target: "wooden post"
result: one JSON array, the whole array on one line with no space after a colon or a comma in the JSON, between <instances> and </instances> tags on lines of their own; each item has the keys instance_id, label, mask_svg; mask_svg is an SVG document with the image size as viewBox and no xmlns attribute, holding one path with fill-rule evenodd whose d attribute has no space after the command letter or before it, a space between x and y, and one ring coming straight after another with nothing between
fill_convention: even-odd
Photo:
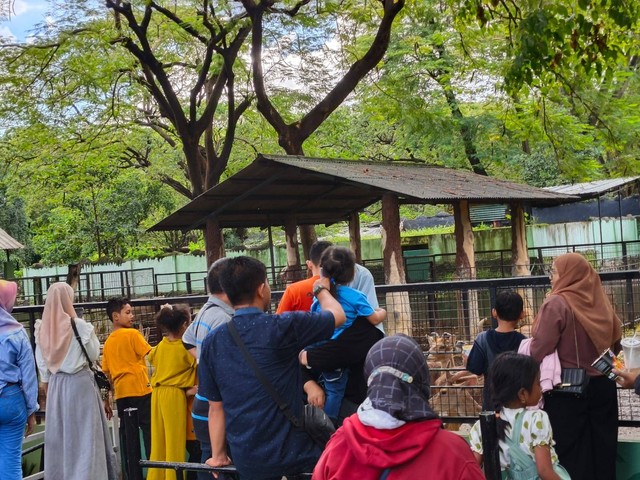
<instances>
[{"instance_id":1,"label":"wooden post","mask_svg":"<svg viewBox=\"0 0 640 480\"><path fill-rule=\"evenodd\" d=\"M297 227L295 217L290 217L285 225L285 236L287 259L287 278L285 279L287 282L301 280L301 270L297 234Z\"/></svg>"},{"instance_id":2,"label":"wooden post","mask_svg":"<svg viewBox=\"0 0 640 480\"><path fill-rule=\"evenodd\" d=\"M400 228L399 205L397 197L392 194L385 194L382 199L382 245L384 268L385 284L402 284L406 283L405 271L401 247Z\"/></svg>"},{"instance_id":3,"label":"wooden post","mask_svg":"<svg viewBox=\"0 0 640 480\"><path fill-rule=\"evenodd\" d=\"M405 269L401 248L400 231L399 203L397 196L390 194L385 194L382 199L382 244L385 284L406 284ZM411 312L408 292L387 293L386 298L387 319L384 327L388 334L403 333L412 336Z\"/></svg>"},{"instance_id":4,"label":"wooden post","mask_svg":"<svg viewBox=\"0 0 640 480\"><path fill-rule=\"evenodd\" d=\"M474 245L474 239L469 211L469 202L464 200L454 204L454 214L456 245L456 279L475 279L476 275Z\"/></svg>"},{"instance_id":5,"label":"wooden post","mask_svg":"<svg viewBox=\"0 0 640 480\"><path fill-rule=\"evenodd\" d=\"M511 222L512 258L512 276L530 276L530 261L528 253L524 210L521 204L511 204Z\"/></svg>"},{"instance_id":6,"label":"wooden post","mask_svg":"<svg viewBox=\"0 0 640 480\"><path fill-rule=\"evenodd\" d=\"M512 247L511 270L512 276L531 276L530 261L527 245L525 217L522 204L511 204L511 233ZM534 296L532 288L521 288L517 290L523 299L525 315L525 319L521 323L521 327L525 325L531 325L533 321L533 312L536 310L533 308Z\"/></svg>"},{"instance_id":7,"label":"wooden post","mask_svg":"<svg viewBox=\"0 0 640 480\"><path fill-rule=\"evenodd\" d=\"M454 204L454 214L456 245L456 271L455 275L457 279L476 279L476 271L474 247L474 238L469 211L469 201L461 201ZM480 319L478 308L478 296L476 290L470 290L467 292L460 292L458 304L458 319L461 332L469 335L474 336L477 330Z\"/></svg>"},{"instance_id":8,"label":"wooden post","mask_svg":"<svg viewBox=\"0 0 640 480\"><path fill-rule=\"evenodd\" d=\"M207 265L207 270L211 265L211 264L225 255L223 234L218 221L212 218L206 218L205 227L203 232L205 243L205 249Z\"/></svg>"},{"instance_id":9,"label":"wooden post","mask_svg":"<svg viewBox=\"0 0 640 480\"><path fill-rule=\"evenodd\" d=\"M317 241L317 237L314 225L301 225L297 228L299 228L300 234L300 238L303 250L303 255L305 259L309 259L309 253L311 246Z\"/></svg>"},{"instance_id":10,"label":"wooden post","mask_svg":"<svg viewBox=\"0 0 640 480\"><path fill-rule=\"evenodd\" d=\"M349 231L350 245L351 249L354 253L356 258L356 263L362 263L362 253L361 240L360 223L359 212L354 212L350 215L349 222Z\"/></svg>"}]
</instances>

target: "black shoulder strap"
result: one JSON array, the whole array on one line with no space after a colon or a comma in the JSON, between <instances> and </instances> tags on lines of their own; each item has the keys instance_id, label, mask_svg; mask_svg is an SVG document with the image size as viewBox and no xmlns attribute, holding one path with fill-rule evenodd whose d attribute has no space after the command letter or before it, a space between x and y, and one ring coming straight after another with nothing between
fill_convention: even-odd
<instances>
[{"instance_id":1,"label":"black shoulder strap","mask_svg":"<svg viewBox=\"0 0 640 480\"><path fill-rule=\"evenodd\" d=\"M485 354L487 368L492 364L495 357L496 356L490 341L489 338L489 330L488 330L481 333L476 339L476 341L483 350Z\"/></svg>"},{"instance_id":2,"label":"black shoulder strap","mask_svg":"<svg viewBox=\"0 0 640 480\"><path fill-rule=\"evenodd\" d=\"M248 364L254 372L258 379L277 404L279 408L287 418L295 427L302 428L303 424L301 420L295 416L291 409L281 397L260 369L250 354L245 344L242 340L233 322L233 318L225 324L228 326L231 336L243 355Z\"/></svg>"},{"instance_id":3,"label":"black shoulder strap","mask_svg":"<svg viewBox=\"0 0 640 480\"><path fill-rule=\"evenodd\" d=\"M196 328L194 334L197 340L197 337L198 331L201 320L202 317L207 310L212 307L220 307L214 303L210 304L206 305L198 312L196 320L198 323L196 324Z\"/></svg>"},{"instance_id":4,"label":"black shoulder strap","mask_svg":"<svg viewBox=\"0 0 640 480\"><path fill-rule=\"evenodd\" d=\"M77 340L88 362L90 368L92 369L93 367L93 363L89 357L80 337L74 318L70 318L71 325L74 332L75 337Z\"/></svg>"}]
</instances>

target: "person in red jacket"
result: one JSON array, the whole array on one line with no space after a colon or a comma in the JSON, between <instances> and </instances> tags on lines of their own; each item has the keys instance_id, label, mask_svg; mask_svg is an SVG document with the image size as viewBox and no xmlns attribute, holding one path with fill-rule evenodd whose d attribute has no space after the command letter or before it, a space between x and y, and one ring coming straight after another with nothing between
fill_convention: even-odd
<instances>
[{"instance_id":1,"label":"person in red jacket","mask_svg":"<svg viewBox=\"0 0 640 480\"><path fill-rule=\"evenodd\" d=\"M430 396L429 371L422 351L417 342L408 336L399 334L381 339L370 349L365 362L365 375L368 379L368 395L356 413L345 420L342 427L331 437L313 472L313 480L343 480L347 479L374 480L428 479L433 480L479 480L485 478L465 440L453 433L442 429L442 422L427 402Z\"/></svg>"}]
</instances>

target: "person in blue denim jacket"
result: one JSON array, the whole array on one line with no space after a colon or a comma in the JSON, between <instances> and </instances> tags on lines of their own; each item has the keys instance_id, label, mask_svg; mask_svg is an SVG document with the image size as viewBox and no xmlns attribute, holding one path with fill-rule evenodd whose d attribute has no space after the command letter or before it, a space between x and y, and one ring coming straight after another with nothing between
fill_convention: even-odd
<instances>
[{"instance_id":1,"label":"person in blue denim jacket","mask_svg":"<svg viewBox=\"0 0 640 480\"><path fill-rule=\"evenodd\" d=\"M17 283L0 280L0 453L0 471L4 480L15 480L22 479L21 457L22 439L25 434L29 435L33 430L35 423L35 412L39 408L37 403L38 387L33 351L28 337L22 325L10 315L17 296Z\"/></svg>"}]
</instances>

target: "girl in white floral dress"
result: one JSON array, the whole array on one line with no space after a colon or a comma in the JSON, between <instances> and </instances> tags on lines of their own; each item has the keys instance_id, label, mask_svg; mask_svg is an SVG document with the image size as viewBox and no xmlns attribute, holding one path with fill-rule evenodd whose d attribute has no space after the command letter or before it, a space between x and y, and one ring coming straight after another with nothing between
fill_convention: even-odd
<instances>
[{"instance_id":1,"label":"girl in white floral dress","mask_svg":"<svg viewBox=\"0 0 640 480\"><path fill-rule=\"evenodd\" d=\"M511 464L515 455L509 453L510 445L516 445L533 460L531 466L535 465L533 476L527 478L538 478L542 480L566 480L570 478L565 469L559 465L557 456L553 447L552 430L547 413L542 410L526 408L537 406L541 396L539 364L531 357L511 352L506 352L496 357L489 371L491 390L490 395L496 411L500 411L497 423L500 452L500 461L503 479L520 478ZM471 449L481 465L483 460L482 439L479 421L475 423L470 433ZM512 434L519 421L520 430L519 439L512 438Z\"/></svg>"}]
</instances>

